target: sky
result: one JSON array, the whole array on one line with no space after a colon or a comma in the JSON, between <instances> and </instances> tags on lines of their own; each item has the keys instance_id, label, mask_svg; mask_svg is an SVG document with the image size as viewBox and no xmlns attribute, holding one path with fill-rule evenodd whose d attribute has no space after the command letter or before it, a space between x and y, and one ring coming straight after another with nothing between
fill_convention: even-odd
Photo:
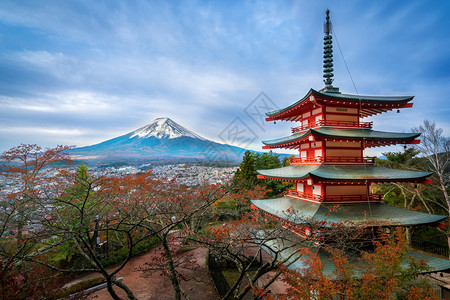
<instances>
[{"instance_id":1,"label":"sky","mask_svg":"<svg viewBox=\"0 0 450 300\"><path fill-rule=\"evenodd\" d=\"M334 84L344 93L367 95L415 95L413 108L374 116L374 130L408 132L426 119L435 121L447 137L450 133L449 103L450 93L450 39L448 35L450 1L394 0L367 1L361 0L333 1L199 1L41 0L1 0L0 5L0 153L22 143L51 147L61 144L79 146L91 145L130 132L151 122L158 117L167 117L208 139L256 150L261 150L261 141L289 135L294 123L286 122L269 123L262 120L265 110L285 107L300 99L312 88L319 90L324 86L322 75L323 25L326 9L330 9L333 26L334 56ZM395 147L375 149L375 152L396 151Z\"/></svg>"}]
</instances>

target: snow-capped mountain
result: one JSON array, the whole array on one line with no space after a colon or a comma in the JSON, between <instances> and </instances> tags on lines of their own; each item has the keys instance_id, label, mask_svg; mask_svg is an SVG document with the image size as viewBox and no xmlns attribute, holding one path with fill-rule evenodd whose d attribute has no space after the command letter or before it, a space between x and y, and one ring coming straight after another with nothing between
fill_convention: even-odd
<instances>
[{"instance_id":1,"label":"snow-capped mountain","mask_svg":"<svg viewBox=\"0 0 450 300\"><path fill-rule=\"evenodd\" d=\"M70 152L74 159L104 161L125 161L148 160L179 159L240 162L245 149L237 147L219 143L206 139L168 118L157 118L152 123L126 134L94 145L72 149Z\"/></svg>"},{"instance_id":2,"label":"snow-capped mountain","mask_svg":"<svg viewBox=\"0 0 450 300\"><path fill-rule=\"evenodd\" d=\"M206 140L200 136L180 125L175 122L169 118L165 117L162 118L157 118L151 123L132 132L130 138L136 137L141 138L155 137L161 139L169 139L178 138L183 136Z\"/></svg>"}]
</instances>

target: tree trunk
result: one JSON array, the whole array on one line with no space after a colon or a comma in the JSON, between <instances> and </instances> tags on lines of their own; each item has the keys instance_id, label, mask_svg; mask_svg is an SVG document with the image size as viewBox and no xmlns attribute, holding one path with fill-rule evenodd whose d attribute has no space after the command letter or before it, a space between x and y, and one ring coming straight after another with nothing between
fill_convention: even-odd
<instances>
[{"instance_id":1,"label":"tree trunk","mask_svg":"<svg viewBox=\"0 0 450 300\"><path fill-rule=\"evenodd\" d=\"M177 273L175 269L169 245L168 246L167 235L163 235L160 239L161 239L162 244L167 257L167 266L168 274L174 289L175 295L175 299L177 300L181 300L181 290L180 283L178 279Z\"/></svg>"},{"instance_id":2,"label":"tree trunk","mask_svg":"<svg viewBox=\"0 0 450 300\"><path fill-rule=\"evenodd\" d=\"M107 288L108 291L113 299L117 300L121 300L123 299L119 297L115 292L113 288L112 279L110 278L106 278Z\"/></svg>"},{"instance_id":3,"label":"tree trunk","mask_svg":"<svg viewBox=\"0 0 450 300\"><path fill-rule=\"evenodd\" d=\"M408 246L411 246L411 234L410 229L411 228L407 227L405 229L406 238L406 242Z\"/></svg>"}]
</instances>

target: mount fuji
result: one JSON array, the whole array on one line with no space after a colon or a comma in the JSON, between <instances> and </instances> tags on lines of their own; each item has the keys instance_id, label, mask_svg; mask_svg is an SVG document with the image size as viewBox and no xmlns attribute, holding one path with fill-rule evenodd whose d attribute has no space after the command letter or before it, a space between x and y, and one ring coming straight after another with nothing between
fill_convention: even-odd
<instances>
[{"instance_id":1,"label":"mount fuji","mask_svg":"<svg viewBox=\"0 0 450 300\"><path fill-rule=\"evenodd\" d=\"M155 119L152 123L126 134L94 145L71 149L70 154L74 160L100 161L104 162L123 161L164 160L187 160L239 162L244 154L245 149L215 142L204 138L175 122L169 118L165 117Z\"/></svg>"}]
</instances>

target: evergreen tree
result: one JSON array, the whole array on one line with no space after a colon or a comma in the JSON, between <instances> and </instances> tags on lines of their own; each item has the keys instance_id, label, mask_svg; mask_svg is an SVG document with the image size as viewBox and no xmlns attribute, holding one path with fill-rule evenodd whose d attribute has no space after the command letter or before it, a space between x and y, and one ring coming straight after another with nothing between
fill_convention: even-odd
<instances>
[{"instance_id":1,"label":"evergreen tree","mask_svg":"<svg viewBox=\"0 0 450 300\"><path fill-rule=\"evenodd\" d=\"M237 188L244 189L248 190L256 186L257 182L255 164L255 156L251 151L246 151L244 155L241 163L239 168L237 169L233 178L233 183Z\"/></svg>"},{"instance_id":2,"label":"evergreen tree","mask_svg":"<svg viewBox=\"0 0 450 300\"><path fill-rule=\"evenodd\" d=\"M267 197L273 197L278 195L285 191L287 185L284 183L277 180L269 180L265 179L261 180L257 180L257 174L256 170L261 170L279 168L283 166L279 158L279 155L271 151L267 153L253 153L249 151L246 151L242 161L233 178L233 183L236 188L249 190L253 188L257 185L264 187L271 191L267 192Z\"/></svg>"}]
</instances>

